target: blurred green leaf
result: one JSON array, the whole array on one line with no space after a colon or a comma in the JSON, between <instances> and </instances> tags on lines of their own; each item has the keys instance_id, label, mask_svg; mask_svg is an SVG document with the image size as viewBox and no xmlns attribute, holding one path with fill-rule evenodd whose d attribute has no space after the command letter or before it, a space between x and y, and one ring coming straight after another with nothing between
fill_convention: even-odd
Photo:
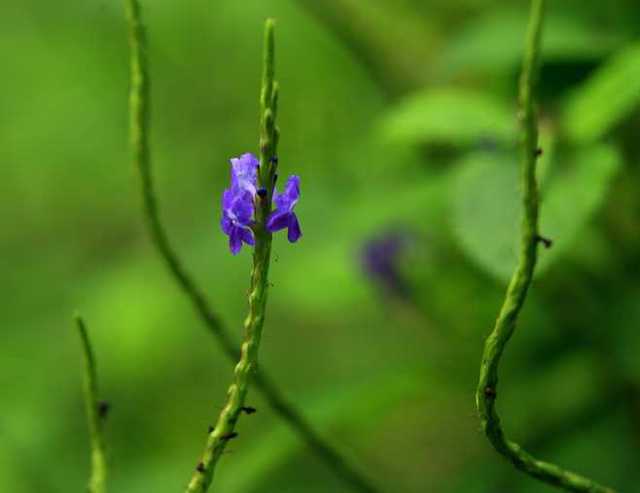
<instances>
[{"instance_id":1,"label":"blurred green leaf","mask_svg":"<svg viewBox=\"0 0 640 493\"><path fill-rule=\"evenodd\" d=\"M616 334L611 339L613 346L613 355L619 366L621 372L629 381L640 382L640 360L637 355L640 354L640 340L638 337L638 330L640 326L640 291L634 289L626 296L610 307L609 320L610 326L606 328Z\"/></svg>"},{"instance_id":2,"label":"blurred green leaf","mask_svg":"<svg viewBox=\"0 0 640 493\"><path fill-rule=\"evenodd\" d=\"M616 54L594 73L591 78L573 93L566 105L562 120L569 138L580 141L595 140L600 138L631 113L640 104L640 91L634 81L640 80L640 44L635 44Z\"/></svg>"},{"instance_id":3,"label":"blurred green leaf","mask_svg":"<svg viewBox=\"0 0 640 493\"><path fill-rule=\"evenodd\" d=\"M511 142L515 136L515 113L510 107L488 93L459 88L445 88L441 89L431 89L412 94L391 109L383 122L383 133L391 139L411 143L446 144L460 146L479 143L484 139L494 139L501 142Z\"/></svg>"},{"instance_id":4,"label":"blurred green leaf","mask_svg":"<svg viewBox=\"0 0 640 493\"><path fill-rule=\"evenodd\" d=\"M617 148L609 145L596 145L580 149L569 161L570 167L560 170L551 177L548 189L542 190L540 225L541 234L552 238L554 242L552 249L540 256L539 269L545 269L557 256L571 247L579 234L593 214L603 205L609 191L612 180L623 163Z\"/></svg>"},{"instance_id":5,"label":"blurred green leaf","mask_svg":"<svg viewBox=\"0 0 640 493\"><path fill-rule=\"evenodd\" d=\"M518 65L522 57L527 21L527 10L494 9L487 14L471 20L457 35L452 37L451 42L441 53L441 70L454 72L473 71L493 73L510 69ZM543 56L545 60L557 59L572 60L596 59L610 53L627 37L621 32L608 32L596 29L575 15L569 16L550 9L545 24L545 36L543 46Z\"/></svg>"},{"instance_id":6,"label":"blurred green leaf","mask_svg":"<svg viewBox=\"0 0 640 493\"><path fill-rule=\"evenodd\" d=\"M453 202L453 230L464 251L485 270L500 279L505 280L509 278L516 264L519 236L520 200L518 181L519 167L515 156L506 154L490 154L485 152L471 154L462 160L452 196ZM567 160L570 164L565 167L563 158L559 156L553 163L541 192L541 207L540 230L543 235L552 238L554 242L552 249L540 253L538 273L542 271L571 246L583 227L605 199L612 178L621 165L620 155L613 146L597 145L579 151Z\"/></svg>"}]
</instances>

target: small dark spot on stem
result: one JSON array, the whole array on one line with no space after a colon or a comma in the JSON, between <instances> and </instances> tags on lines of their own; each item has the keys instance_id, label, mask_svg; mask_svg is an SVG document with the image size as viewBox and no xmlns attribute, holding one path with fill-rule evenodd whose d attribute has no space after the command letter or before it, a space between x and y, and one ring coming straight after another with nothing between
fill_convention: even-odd
<instances>
[{"instance_id":1,"label":"small dark spot on stem","mask_svg":"<svg viewBox=\"0 0 640 493\"><path fill-rule=\"evenodd\" d=\"M497 395L496 389L492 387L488 386L484 388L484 394L487 398L491 398L495 399L495 398Z\"/></svg>"},{"instance_id":2,"label":"small dark spot on stem","mask_svg":"<svg viewBox=\"0 0 640 493\"><path fill-rule=\"evenodd\" d=\"M538 235L536 238L537 241L543 244L544 247L548 249L548 248L552 247L553 243L553 242L551 239Z\"/></svg>"},{"instance_id":3,"label":"small dark spot on stem","mask_svg":"<svg viewBox=\"0 0 640 493\"><path fill-rule=\"evenodd\" d=\"M276 174L278 173L274 174L273 180L274 186L276 183L278 178L278 174Z\"/></svg>"},{"instance_id":4,"label":"small dark spot on stem","mask_svg":"<svg viewBox=\"0 0 640 493\"><path fill-rule=\"evenodd\" d=\"M278 157L276 156L274 156L270 158L270 162L273 164L278 164Z\"/></svg>"},{"instance_id":5,"label":"small dark spot on stem","mask_svg":"<svg viewBox=\"0 0 640 493\"><path fill-rule=\"evenodd\" d=\"M203 462L199 462L196 467L196 470L201 473L204 473L205 471L205 467Z\"/></svg>"},{"instance_id":6,"label":"small dark spot on stem","mask_svg":"<svg viewBox=\"0 0 640 493\"><path fill-rule=\"evenodd\" d=\"M250 415L256 413L256 408L249 406L245 406L240 409L243 411L248 415Z\"/></svg>"},{"instance_id":7,"label":"small dark spot on stem","mask_svg":"<svg viewBox=\"0 0 640 493\"><path fill-rule=\"evenodd\" d=\"M109 402L102 400L104 401L99 401L97 405L98 415L100 419L105 419L107 416L109 412L110 408L110 406Z\"/></svg>"},{"instance_id":8,"label":"small dark spot on stem","mask_svg":"<svg viewBox=\"0 0 640 493\"><path fill-rule=\"evenodd\" d=\"M208 432L209 434L213 432L214 428L212 425L209 425L208 428Z\"/></svg>"},{"instance_id":9,"label":"small dark spot on stem","mask_svg":"<svg viewBox=\"0 0 640 493\"><path fill-rule=\"evenodd\" d=\"M542 156L543 152L543 149L540 147L539 147L535 150L534 155L535 157L539 157Z\"/></svg>"},{"instance_id":10,"label":"small dark spot on stem","mask_svg":"<svg viewBox=\"0 0 640 493\"><path fill-rule=\"evenodd\" d=\"M261 198L265 198L267 196L267 192L266 188L259 188L257 191L257 195Z\"/></svg>"},{"instance_id":11,"label":"small dark spot on stem","mask_svg":"<svg viewBox=\"0 0 640 493\"><path fill-rule=\"evenodd\" d=\"M230 432L226 434L221 436L220 439L223 440L227 441L235 438L239 435L238 434L237 432Z\"/></svg>"}]
</instances>

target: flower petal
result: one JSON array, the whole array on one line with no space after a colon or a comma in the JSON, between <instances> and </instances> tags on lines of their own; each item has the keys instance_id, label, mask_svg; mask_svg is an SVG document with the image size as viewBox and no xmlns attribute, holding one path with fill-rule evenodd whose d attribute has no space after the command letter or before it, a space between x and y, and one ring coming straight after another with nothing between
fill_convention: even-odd
<instances>
[{"instance_id":1,"label":"flower petal","mask_svg":"<svg viewBox=\"0 0 640 493\"><path fill-rule=\"evenodd\" d=\"M241 235L242 241L248 245L252 245L251 246L255 245L255 241L252 230L248 228L242 228L241 231Z\"/></svg>"},{"instance_id":2,"label":"flower petal","mask_svg":"<svg viewBox=\"0 0 640 493\"><path fill-rule=\"evenodd\" d=\"M271 213L271 214L267 221L266 226L267 230L272 233L288 227L289 223L289 217L291 213L285 210L279 209Z\"/></svg>"},{"instance_id":3,"label":"flower petal","mask_svg":"<svg viewBox=\"0 0 640 493\"><path fill-rule=\"evenodd\" d=\"M236 189L236 193L232 201L231 206L227 211L231 217L238 225L247 226L252 222L254 211L254 203L252 195L248 191Z\"/></svg>"},{"instance_id":4,"label":"flower petal","mask_svg":"<svg viewBox=\"0 0 640 493\"><path fill-rule=\"evenodd\" d=\"M245 153L237 158L233 158L230 160L232 168L231 171L231 177L232 187L237 187L241 189L249 191L253 196L256 192L257 176L257 171L259 166L259 162L253 154L249 153Z\"/></svg>"},{"instance_id":5,"label":"flower petal","mask_svg":"<svg viewBox=\"0 0 640 493\"><path fill-rule=\"evenodd\" d=\"M293 243L297 241L302 235L301 229L297 217L295 213L290 213L289 217L288 232L288 238L289 242Z\"/></svg>"},{"instance_id":6,"label":"flower petal","mask_svg":"<svg viewBox=\"0 0 640 493\"><path fill-rule=\"evenodd\" d=\"M222 231L229 236L233 225L231 220L223 210L223 214L220 223Z\"/></svg>"},{"instance_id":7,"label":"flower petal","mask_svg":"<svg viewBox=\"0 0 640 493\"><path fill-rule=\"evenodd\" d=\"M222 209L225 210L229 209L232 205L233 199L233 193L231 189L225 189L222 196Z\"/></svg>"},{"instance_id":8,"label":"flower petal","mask_svg":"<svg viewBox=\"0 0 640 493\"><path fill-rule=\"evenodd\" d=\"M274 199L277 209L281 209L291 211L299 199L300 193L300 178L296 175L291 175L288 179L283 193L277 194Z\"/></svg>"},{"instance_id":9,"label":"flower petal","mask_svg":"<svg viewBox=\"0 0 640 493\"><path fill-rule=\"evenodd\" d=\"M237 227L233 227L229 236L229 245L231 253L235 255L239 252L242 246L242 229Z\"/></svg>"}]
</instances>

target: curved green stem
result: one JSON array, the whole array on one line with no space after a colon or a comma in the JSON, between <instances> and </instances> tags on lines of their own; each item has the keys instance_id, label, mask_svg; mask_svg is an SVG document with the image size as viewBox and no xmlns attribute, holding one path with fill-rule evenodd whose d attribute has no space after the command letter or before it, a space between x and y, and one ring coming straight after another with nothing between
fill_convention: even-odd
<instances>
[{"instance_id":1,"label":"curved green stem","mask_svg":"<svg viewBox=\"0 0 640 493\"><path fill-rule=\"evenodd\" d=\"M202 291L187 272L171 244L159 214L151 169L151 160L149 146L149 83L145 33L141 18L140 6L137 0L126 0L126 11L129 28L130 56L130 138L134 165L140 176L145 218L152 241L181 290L192 303L198 315L231 361L237 362L239 353L232 338L208 303ZM261 370L254 377L254 383L266 400L268 404L302 439L316 455L344 481L356 491L373 493L377 490L338 453L336 449L317 433L305 418L286 399L276 384Z\"/></svg>"},{"instance_id":2,"label":"curved green stem","mask_svg":"<svg viewBox=\"0 0 640 493\"><path fill-rule=\"evenodd\" d=\"M524 62L519 91L520 118L522 127L522 161L521 184L523 192L523 213L521 227L520 251L518 264L509 284L504 302L492 332L486 340L480 371L480 377L476 395L476 401L483 430L497 451L504 456L518 469L542 481L568 491L599 493L613 493L612 489L602 486L587 478L563 469L557 465L536 459L516 444L505 437L495 406L497 396L498 368L502 354L515 329L518 316L525 301L536 263L538 243L542 241L538 231L538 214L539 202L535 171L538 152L538 129L537 116L533 95L537 81L541 35L544 13L544 0L533 0Z\"/></svg>"},{"instance_id":3,"label":"curved green stem","mask_svg":"<svg viewBox=\"0 0 640 493\"><path fill-rule=\"evenodd\" d=\"M105 493L107 469L105 449L103 434L103 421L100 410L100 403L98 399L98 388L95 358L84 321L80 316L76 314L75 319L82 345L85 363L84 380L83 385L91 448L91 472L88 487L88 493Z\"/></svg>"},{"instance_id":4,"label":"curved green stem","mask_svg":"<svg viewBox=\"0 0 640 493\"><path fill-rule=\"evenodd\" d=\"M194 305L197 311L228 357L235 362L238 353L232 339L224 329L217 316L209 308L204 295L187 273L170 243L165 230L160 220L151 171L151 163L148 134L150 110L149 103L150 99L149 94L150 89L146 51L146 41L145 30L141 20L140 6L137 0L126 0L126 10L129 29L130 57L130 91L129 95L130 117L130 143L133 155L133 162L140 176L146 222L154 245L159 251L169 270L181 288Z\"/></svg>"}]
</instances>

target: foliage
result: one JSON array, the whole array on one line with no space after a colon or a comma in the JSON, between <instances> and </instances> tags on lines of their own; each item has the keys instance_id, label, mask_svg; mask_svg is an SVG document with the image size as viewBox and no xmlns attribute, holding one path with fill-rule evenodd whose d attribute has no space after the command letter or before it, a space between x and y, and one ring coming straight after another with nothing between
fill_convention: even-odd
<instances>
[{"instance_id":1,"label":"foliage","mask_svg":"<svg viewBox=\"0 0 640 493\"><path fill-rule=\"evenodd\" d=\"M216 2L145 2L151 38L152 120L157 194L174 247L239 345L248 281L237 269L251 260L247 251L232 259L218 227L220 196L228 181L228 158L255 147L261 32L265 17L278 19L280 165L298 170L306 188L297 210L306 233L293 250L284 238L274 238L268 313L260 361L314 425L385 491L472 493L548 491L498 461L479 430L472 394L483 340L491 325L515 257L509 258L517 228L515 91L528 3L501 0L421 1L332 0L305 6L301 0L224 1ZM110 492L180 491L197 461L204 434L222 405L231 373L226 357L203 329L146 238L134 170L128 165L126 28L120 2L8 1L2 6L0 48L5 75L0 83L0 199L3 344L0 348L2 422L0 426L0 492L80 491L87 482L89 444L83 412L78 341L68 325L76 307L87 318L100 364L100 395L112 403L106 434ZM640 216L636 66L640 13L632 0L607 4L588 0L550 4L540 83L542 148L540 232L554 240L553 248L540 251L540 265L519 328L500 369L505 428L531 451L626 492L637 485L637 408L640 371L633 351L640 346L637 314ZM240 438L223 457L216 479L232 492L349 491L280 422L256 390L247 396L257 415L239 423ZM361 253L370 240L399 229L412 238L394 261L407 290L398 291L363 269Z\"/></svg>"}]
</instances>

